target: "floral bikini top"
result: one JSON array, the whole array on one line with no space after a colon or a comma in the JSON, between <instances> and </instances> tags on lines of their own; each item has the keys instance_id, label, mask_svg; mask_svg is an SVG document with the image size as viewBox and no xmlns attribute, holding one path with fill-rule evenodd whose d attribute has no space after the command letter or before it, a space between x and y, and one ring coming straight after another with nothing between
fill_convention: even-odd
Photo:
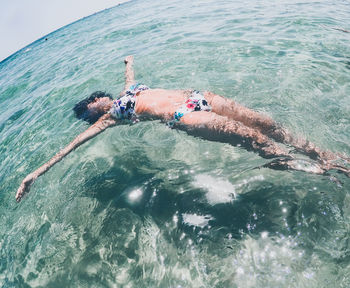
<instances>
[{"instance_id":1,"label":"floral bikini top","mask_svg":"<svg viewBox=\"0 0 350 288\"><path fill-rule=\"evenodd\" d=\"M124 119L131 120L134 118L136 118L135 107L136 94L141 91L147 90L150 88L145 85L138 83L137 84L130 86L128 90L124 93L126 94L120 98L113 101L113 104L109 112L114 118L119 119Z\"/></svg>"}]
</instances>

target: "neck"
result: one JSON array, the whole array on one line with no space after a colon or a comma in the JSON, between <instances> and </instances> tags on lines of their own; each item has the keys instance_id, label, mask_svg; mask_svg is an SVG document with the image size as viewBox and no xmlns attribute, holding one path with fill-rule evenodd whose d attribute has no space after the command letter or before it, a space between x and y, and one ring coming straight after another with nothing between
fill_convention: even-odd
<instances>
[{"instance_id":1,"label":"neck","mask_svg":"<svg viewBox=\"0 0 350 288\"><path fill-rule=\"evenodd\" d=\"M111 108L113 104L113 103L112 99L108 104L103 107L105 112L107 113Z\"/></svg>"},{"instance_id":2,"label":"neck","mask_svg":"<svg viewBox=\"0 0 350 288\"><path fill-rule=\"evenodd\" d=\"M99 109L103 110L106 114L111 108L113 104L113 103L112 99L110 102L106 103L100 104Z\"/></svg>"}]
</instances>

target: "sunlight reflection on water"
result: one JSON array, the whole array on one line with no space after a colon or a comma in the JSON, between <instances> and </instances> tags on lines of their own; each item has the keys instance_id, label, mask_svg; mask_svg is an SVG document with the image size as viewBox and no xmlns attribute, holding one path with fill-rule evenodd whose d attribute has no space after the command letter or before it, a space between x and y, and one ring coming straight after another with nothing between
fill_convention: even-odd
<instances>
[{"instance_id":1,"label":"sunlight reflection on water","mask_svg":"<svg viewBox=\"0 0 350 288\"><path fill-rule=\"evenodd\" d=\"M108 130L87 144L80 147L35 182L29 195L18 206L14 201L14 192L24 176L47 160L89 126L73 117L72 106L95 90L109 91L116 97L123 88L124 56L134 53L136 78L150 87L209 90L223 95L271 116L296 134L304 136L325 149L349 154L349 109L350 77L349 70L350 40L348 34L333 27L350 28L349 5L344 1L250 1L162 1L133 1L84 19L47 36L49 41L37 41L0 64L0 283L0 287L350 287L349 227L350 213L349 179L338 175L343 186L338 186L326 177L299 172L273 171L260 167L266 162L261 157L242 148L192 137L156 121L141 122L134 125L122 125Z\"/></svg>"}]
</instances>

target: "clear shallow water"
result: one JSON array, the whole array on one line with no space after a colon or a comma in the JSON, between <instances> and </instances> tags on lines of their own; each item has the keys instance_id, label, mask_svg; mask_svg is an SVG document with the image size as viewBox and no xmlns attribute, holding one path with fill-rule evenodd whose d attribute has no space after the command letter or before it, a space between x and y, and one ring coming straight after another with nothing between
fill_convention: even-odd
<instances>
[{"instance_id":1,"label":"clear shallow water","mask_svg":"<svg viewBox=\"0 0 350 288\"><path fill-rule=\"evenodd\" d=\"M267 162L256 154L225 144L205 141L168 128L157 121L112 128L77 150L36 181L27 197L19 205L14 202L15 192L24 176L46 161L86 128L86 124L75 119L71 109L76 102L95 90L105 90L117 95L123 86L123 56L135 54L136 79L152 87L208 89L268 114L298 135L305 136L325 149L349 154L350 132L350 35L334 28L350 29L350 4L345 1L250 1L208 1L189 3L182 1L132 1L69 25L32 44L0 63L0 286L5 287L350 287L350 266L349 227L350 213L349 178L337 176L343 183L342 189L325 177L298 172L282 172L256 168Z\"/></svg>"}]
</instances>

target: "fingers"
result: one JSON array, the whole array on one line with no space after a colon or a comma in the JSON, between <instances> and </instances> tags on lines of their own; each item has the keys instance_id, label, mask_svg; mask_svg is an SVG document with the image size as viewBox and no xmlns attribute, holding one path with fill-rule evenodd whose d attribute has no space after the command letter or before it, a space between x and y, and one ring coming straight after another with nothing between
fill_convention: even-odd
<instances>
[{"instance_id":1,"label":"fingers","mask_svg":"<svg viewBox=\"0 0 350 288\"><path fill-rule=\"evenodd\" d=\"M134 57L131 55L127 56L124 60L124 63L126 64L130 63L131 65L133 62Z\"/></svg>"},{"instance_id":2,"label":"fingers","mask_svg":"<svg viewBox=\"0 0 350 288\"><path fill-rule=\"evenodd\" d=\"M17 191L16 196L16 201L19 202L20 202L24 194L25 188L26 188L24 183L22 181L22 183Z\"/></svg>"},{"instance_id":3,"label":"fingers","mask_svg":"<svg viewBox=\"0 0 350 288\"><path fill-rule=\"evenodd\" d=\"M34 181L35 177L34 179L31 175L28 175L22 182L17 192L15 197L17 202L20 202L23 197L25 194L25 193L29 192L29 189L31 185Z\"/></svg>"}]
</instances>

